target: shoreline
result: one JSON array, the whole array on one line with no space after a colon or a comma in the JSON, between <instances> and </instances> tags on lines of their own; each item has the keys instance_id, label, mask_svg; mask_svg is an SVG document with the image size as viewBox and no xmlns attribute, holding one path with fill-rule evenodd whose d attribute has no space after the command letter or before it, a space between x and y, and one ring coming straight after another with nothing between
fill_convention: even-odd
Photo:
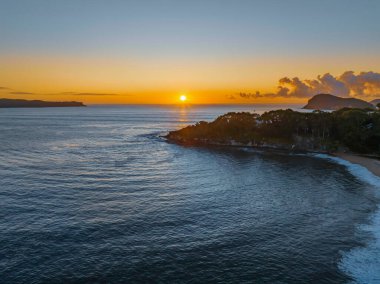
<instances>
[{"instance_id":1,"label":"shoreline","mask_svg":"<svg viewBox=\"0 0 380 284\"><path fill-rule=\"evenodd\" d=\"M330 155L340 158L349 162L353 164L357 164L364 167L372 173L378 177L380 177L380 160L373 158L363 156L356 154L347 153L339 152L335 152Z\"/></svg>"}]
</instances>

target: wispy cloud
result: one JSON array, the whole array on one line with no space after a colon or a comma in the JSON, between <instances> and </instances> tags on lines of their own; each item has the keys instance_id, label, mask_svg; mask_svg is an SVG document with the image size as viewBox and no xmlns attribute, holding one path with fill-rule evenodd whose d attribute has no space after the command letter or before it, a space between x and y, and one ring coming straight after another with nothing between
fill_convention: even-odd
<instances>
[{"instance_id":1,"label":"wispy cloud","mask_svg":"<svg viewBox=\"0 0 380 284\"><path fill-rule=\"evenodd\" d=\"M9 92L9 94L16 95L31 95L36 94L31 92L16 91L12 91L14 92Z\"/></svg>"},{"instance_id":2,"label":"wispy cloud","mask_svg":"<svg viewBox=\"0 0 380 284\"><path fill-rule=\"evenodd\" d=\"M36 93L24 91L10 91L12 92L8 92L8 94L15 95L62 95L81 96L120 96L121 94L114 93L110 93L82 92L71 92L51 93L44 93L46 94L40 93ZM11 90L11 89L4 87L0 87L0 91L3 90L7 90L7 91ZM128 94L123 94L123 96L128 96Z\"/></svg>"},{"instance_id":3,"label":"wispy cloud","mask_svg":"<svg viewBox=\"0 0 380 284\"><path fill-rule=\"evenodd\" d=\"M292 78L286 77L280 79L277 87L277 91L273 93L262 93L258 92L250 93L239 93L239 96L246 99L268 97L289 97L307 98L320 93L327 93L338 96L345 97L375 97L380 96L380 73L372 72L361 72L357 75L352 71L347 71L339 76L334 76L329 73L323 75L319 75L316 79L306 79L302 80L297 77Z\"/></svg>"},{"instance_id":4,"label":"wispy cloud","mask_svg":"<svg viewBox=\"0 0 380 284\"><path fill-rule=\"evenodd\" d=\"M12 90L10 88L6 87L0 86L0 91L5 90Z\"/></svg>"},{"instance_id":5,"label":"wispy cloud","mask_svg":"<svg viewBox=\"0 0 380 284\"><path fill-rule=\"evenodd\" d=\"M119 96L119 94L109 93L76 93L72 95L81 96Z\"/></svg>"},{"instance_id":6,"label":"wispy cloud","mask_svg":"<svg viewBox=\"0 0 380 284\"><path fill-rule=\"evenodd\" d=\"M242 98L247 99L256 98L269 97L273 97L277 96L276 94L272 93L261 94L259 91L257 91L253 93L241 92L237 94Z\"/></svg>"},{"instance_id":7,"label":"wispy cloud","mask_svg":"<svg viewBox=\"0 0 380 284\"><path fill-rule=\"evenodd\" d=\"M100 93L84 92L63 92L59 94L61 94L65 95L82 96L118 96L121 94L113 93Z\"/></svg>"}]
</instances>

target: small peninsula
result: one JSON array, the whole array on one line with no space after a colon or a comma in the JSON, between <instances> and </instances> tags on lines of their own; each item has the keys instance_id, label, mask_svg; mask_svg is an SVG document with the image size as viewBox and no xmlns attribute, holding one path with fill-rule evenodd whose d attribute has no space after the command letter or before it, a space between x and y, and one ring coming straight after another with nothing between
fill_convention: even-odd
<instances>
[{"instance_id":1,"label":"small peninsula","mask_svg":"<svg viewBox=\"0 0 380 284\"><path fill-rule=\"evenodd\" d=\"M85 105L81 102L72 101L68 102L54 102L38 100L32 100L14 99L10 99L2 98L4 99L0 99L0 108L34 108L55 107L83 107L87 106Z\"/></svg>"},{"instance_id":2,"label":"small peninsula","mask_svg":"<svg viewBox=\"0 0 380 284\"><path fill-rule=\"evenodd\" d=\"M261 115L247 112L231 112L221 116L212 122L203 121L176 131L171 131L166 137L169 141L185 145L221 145L269 148L288 150L308 151L329 153L336 152L347 152L364 154L379 157L380 153L380 111L372 109L343 108L339 110L331 112L316 111L309 113L298 112L290 109L269 111Z\"/></svg>"}]
</instances>

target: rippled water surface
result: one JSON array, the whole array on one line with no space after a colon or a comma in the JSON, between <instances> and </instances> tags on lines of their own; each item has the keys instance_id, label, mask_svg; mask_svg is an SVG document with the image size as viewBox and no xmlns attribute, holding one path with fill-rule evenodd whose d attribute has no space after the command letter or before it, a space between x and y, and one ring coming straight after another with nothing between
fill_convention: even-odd
<instances>
[{"instance_id":1,"label":"rippled water surface","mask_svg":"<svg viewBox=\"0 0 380 284\"><path fill-rule=\"evenodd\" d=\"M367 224L378 203L373 187L352 175L345 167L327 160L304 156L239 149L183 147L165 142L159 135L169 130L176 129L199 120L211 120L230 110L252 110L252 107L147 107L135 106L123 107L100 106L83 108L29 109L0 109L0 274L2 283L81 282L140 283L203 283L208 282L249 283L344 283L350 280L349 272L340 269L343 256L354 249L364 247L371 238L369 233L357 229L359 224Z\"/></svg>"}]
</instances>

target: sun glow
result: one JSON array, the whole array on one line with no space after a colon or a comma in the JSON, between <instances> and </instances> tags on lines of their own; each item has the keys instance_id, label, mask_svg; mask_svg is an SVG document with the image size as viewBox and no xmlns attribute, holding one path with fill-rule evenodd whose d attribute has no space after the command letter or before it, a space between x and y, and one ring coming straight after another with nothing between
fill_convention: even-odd
<instances>
[{"instance_id":1,"label":"sun glow","mask_svg":"<svg viewBox=\"0 0 380 284\"><path fill-rule=\"evenodd\" d=\"M187 99L186 95L181 95L179 99L180 99L181 102L185 102Z\"/></svg>"}]
</instances>

